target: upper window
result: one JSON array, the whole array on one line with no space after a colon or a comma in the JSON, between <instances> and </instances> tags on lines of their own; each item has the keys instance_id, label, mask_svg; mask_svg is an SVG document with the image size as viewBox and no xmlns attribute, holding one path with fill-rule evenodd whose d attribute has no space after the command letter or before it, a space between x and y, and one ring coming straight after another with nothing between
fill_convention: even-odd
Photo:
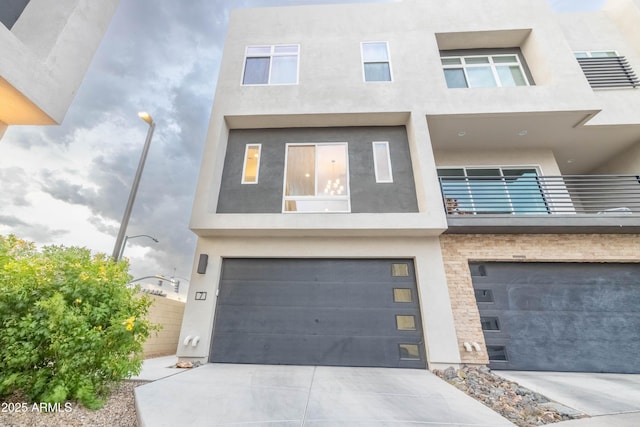
<instances>
[{"instance_id":1,"label":"upper window","mask_svg":"<svg viewBox=\"0 0 640 427\"><path fill-rule=\"evenodd\" d=\"M298 84L298 69L299 45L272 45L270 46L248 46L246 49L246 56L242 81L243 85L265 85L294 84Z\"/></svg>"},{"instance_id":2,"label":"upper window","mask_svg":"<svg viewBox=\"0 0 640 427\"><path fill-rule=\"evenodd\" d=\"M245 154L243 170L242 177L242 184L257 184L259 171L260 159L261 144L247 144L245 150Z\"/></svg>"},{"instance_id":3,"label":"upper window","mask_svg":"<svg viewBox=\"0 0 640 427\"><path fill-rule=\"evenodd\" d=\"M361 45L363 65L364 81L391 81L391 69L389 56L388 43L386 42L363 42Z\"/></svg>"},{"instance_id":4,"label":"upper window","mask_svg":"<svg viewBox=\"0 0 640 427\"><path fill-rule=\"evenodd\" d=\"M574 53L591 87L597 89L633 88L640 87L640 81L624 56L619 56L616 51L578 51Z\"/></svg>"},{"instance_id":5,"label":"upper window","mask_svg":"<svg viewBox=\"0 0 640 427\"><path fill-rule=\"evenodd\" d=\"M350 206L347 143L320 143L316 144L287 144L283 208L283 212L350 212Z\"/></svg>"},{"instance_id":6,"label":"upper window","mask_svg":"<svg viewBox=\"0 0 640 427\"><path fill-rule=\"evenodd\" d=\"M575 51L574 54L576 58L599 58L614 57L618 56L617 52L615 51Z\"/></svg>"},{"instance_id":7,"label":"upper window","mask_svg":"<svg viewBox=\"0 0 640 427\"><path fill-rule=\"evenodd\" d=\"M528 86L529 82L522 66L519 56L516 54L499 54L496 55L441 56L441 61L444 71L446 81L449 88L505 87L522 86Z\"/></svg>"}]
</instances>

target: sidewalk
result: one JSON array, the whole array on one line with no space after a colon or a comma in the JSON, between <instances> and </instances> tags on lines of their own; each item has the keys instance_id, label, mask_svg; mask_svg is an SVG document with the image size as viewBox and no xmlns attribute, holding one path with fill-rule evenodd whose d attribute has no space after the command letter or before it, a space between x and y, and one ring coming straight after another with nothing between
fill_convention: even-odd
<instances>
[{"instance_id":1,"label":"sidewalk","mask_svg":"<svg viewBox=\"0 0 640 427\"><path fill-rule=\"evenodd\" d=\"M189 369L183 369L175 368L175 364L179 361L176 355L167 356L147 359L144 360L140 375L133 377L129 380L148 381L154 381L187 371Z\"/></svg>"}]
</instances>

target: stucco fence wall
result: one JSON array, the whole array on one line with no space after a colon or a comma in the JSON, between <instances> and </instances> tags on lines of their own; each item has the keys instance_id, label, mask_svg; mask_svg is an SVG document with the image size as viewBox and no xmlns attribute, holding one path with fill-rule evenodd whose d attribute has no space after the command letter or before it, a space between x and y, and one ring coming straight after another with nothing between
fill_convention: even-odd
<instances>
[{"instance_id":1,"label":"stucco fence wall","mask_svg":"<svg viewBox=\"0 0 640 427\"><path fill-rule=\"evenodd\" d=\"M149 295L153 302L149 310L148 318L151 322L162 326L159 331L152 332L150 336L143 346L144 357L147 358L171 355L175 354L177 349L179 336L185 307L186 303L154 295Z\"/></svg>"},{"instance_id":2,"label":"stucco fence wall","mask_svg":"<svg viewBox=\"0 0 640 427\"><path fill-rule=\"evenodd\" d=\"M444 234L440 239L448 286L451 299L458 344L462 363L477 364L487 364L488 360L482 328L473 290L472 280L468 264L471 261L552 262L640 262L640 235L634 234L607 235L601 234L557 234L519 235L515 234L505 235L482 234L450 235ZM462 343L474 341L481 344L482 352L466 352Z\"/></svg>"}]
</instances>

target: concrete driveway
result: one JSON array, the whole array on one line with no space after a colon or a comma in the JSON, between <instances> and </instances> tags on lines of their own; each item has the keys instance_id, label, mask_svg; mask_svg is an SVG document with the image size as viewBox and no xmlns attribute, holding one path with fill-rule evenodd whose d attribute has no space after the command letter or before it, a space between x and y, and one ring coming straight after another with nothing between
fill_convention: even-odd
<instances>
[{"instance_id":1,"label":"concrete driveway","mask_svg":"<svg viewBox=\"0 0 640 427\"><path fill-rule=\"evenodd\" d=\"M311 426L315 427L334 426L465 426L514 426L510 422L467 395L425 370L372 368L208 364L135 388L136 404L140 426L147 427L186 425L194 427L203 426L263 426L276 427Z\"/></svg>"},{"instance_id":2,"label":"concrete driveway","mask_svg":"<svg viewBox=\"0 0 640 427\"><path fill-rule=\"evenodd\" d=\"M587 373L546 372L503 371L492 371L507 379L515 382L548 398L592 417L588 419L576 420L559 423L553 425L560 427L582 426L587 427L604 426L627 427L635 427L640 426L640 374L609 374Z\"/></svg>"}]
</instances>

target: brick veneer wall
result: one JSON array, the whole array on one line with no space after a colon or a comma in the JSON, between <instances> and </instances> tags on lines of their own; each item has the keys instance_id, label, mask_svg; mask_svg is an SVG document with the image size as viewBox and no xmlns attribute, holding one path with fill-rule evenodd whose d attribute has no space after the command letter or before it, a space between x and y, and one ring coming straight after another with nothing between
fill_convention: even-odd
<instances>
[{"instance_id":1,"label":"brick veneer wall","mask_svg":"<svg viewBox=\"0 0 640 427\"><path fill-rule=\"evenodd\" d=\"M506 235L480 234L452 235L446 234L441 236L440 240L460 352L462 362L472 364L487 364L488 360L470 273L468 265L469 261L556 262L640 262L640 235L622 234L611 235L595 234L547 234L525 235L512 234ZM463 342L476 342L481 345L482 351L466 352Z\"/></svg>"},{"instance_id":2,"label":"brick veneer wall","mask_svg":"<svg viewBox=\"0 0 640 427\"><path fill-rule=\"evenodd\" d=\"M152 323L162 325L161 331L152 332L149 338L143 345L143 352L145 358L155 357L176 354L180 332L186 303L163 297L148 295L154 301L149 310L148 318Z\"/></svg>"}]
</instances>

